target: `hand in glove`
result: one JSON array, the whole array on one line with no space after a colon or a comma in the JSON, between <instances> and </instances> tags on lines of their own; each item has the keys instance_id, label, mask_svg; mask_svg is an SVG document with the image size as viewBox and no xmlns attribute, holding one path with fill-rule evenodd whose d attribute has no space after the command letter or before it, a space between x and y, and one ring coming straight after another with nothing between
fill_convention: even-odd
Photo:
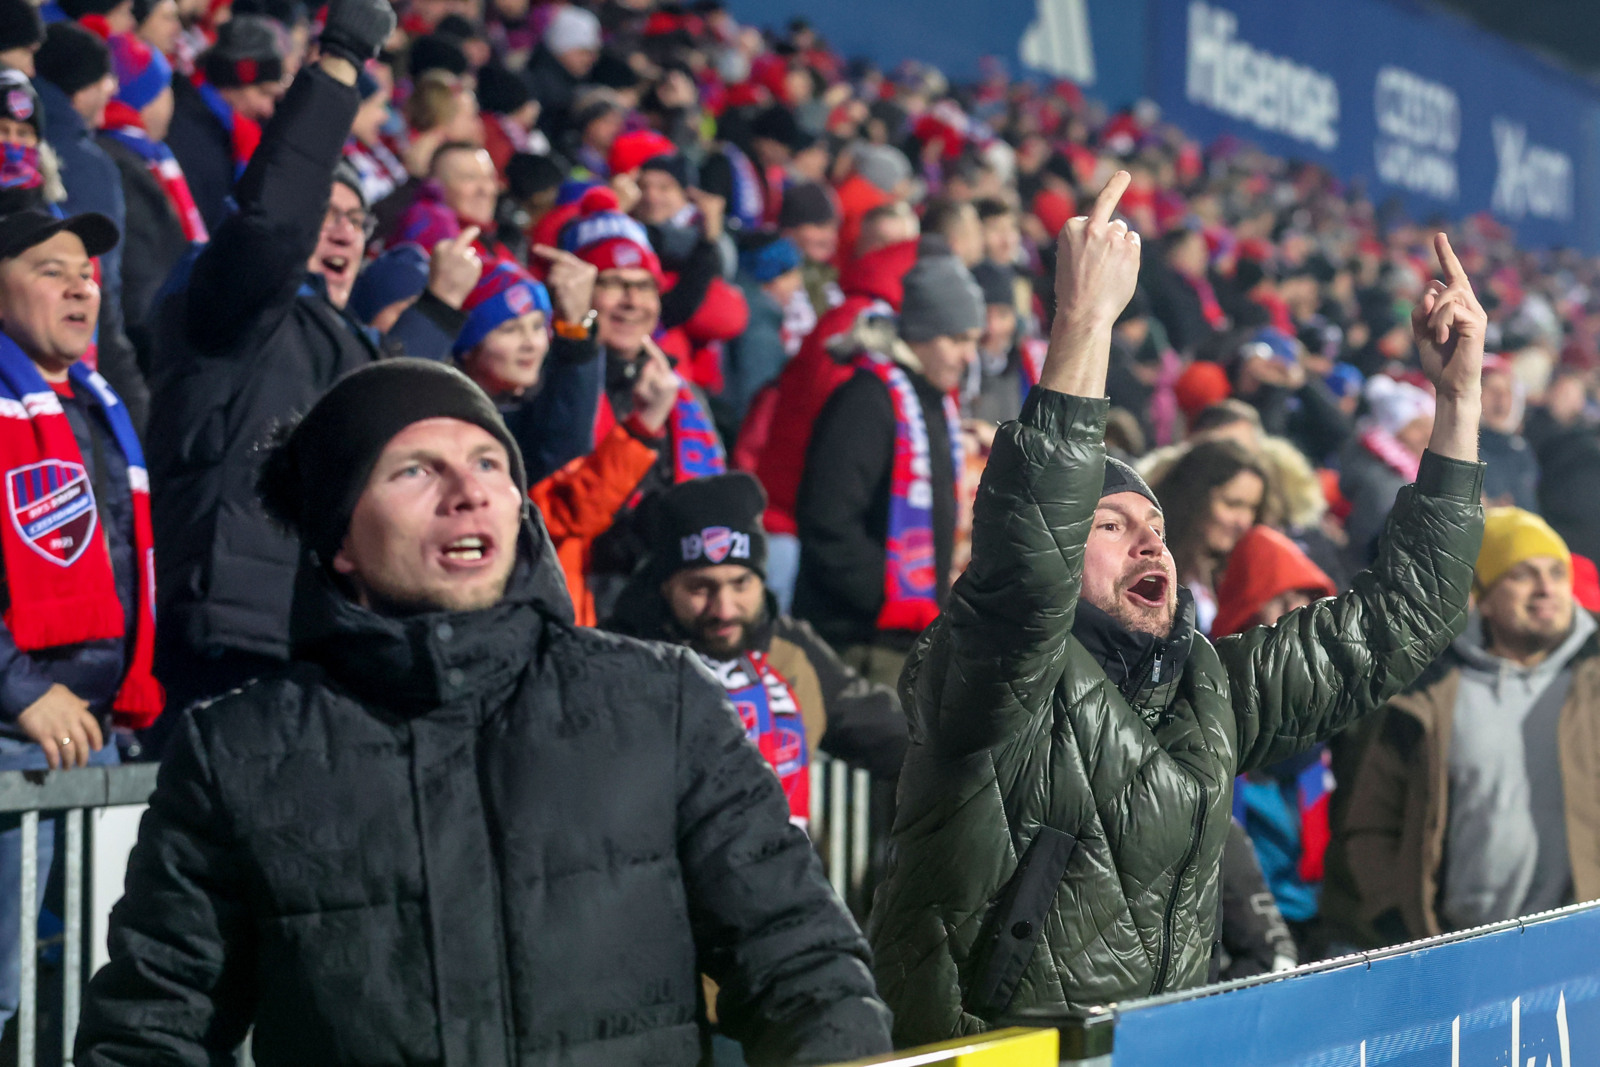
<instances>
[{"instance_id":1,"label":"hand in glove","mask_svg":"<svg viewBox=\"0 0 1600 1067\"><path fill-rule=\"evenodd\" d=\"M393 6L386 0L332 0L325 26L319 38L320 48L324 54L346 59L359 69L369 59L373 58L395 30L397 20Z\"/></svg>"}]
</instances>

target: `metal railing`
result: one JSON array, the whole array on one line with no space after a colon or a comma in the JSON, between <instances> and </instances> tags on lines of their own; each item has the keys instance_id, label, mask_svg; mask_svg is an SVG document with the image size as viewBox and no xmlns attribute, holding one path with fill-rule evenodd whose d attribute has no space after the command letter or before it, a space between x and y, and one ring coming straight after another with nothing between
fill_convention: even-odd
<instances>
[{"instance_id":1,"label":"metal railing","mask_svg":"<svg viewBox=\"0 0 1600 1067\"><path fill-rule=\"evenodd\" d=\"M18 1067L35 1067L38 1051L39 908L38 889L39 864L38 837L41 813L61 813L63 827L60 844L62 872L64 876L60 1019L63 1063L71 1063L84 982L86 873L90 873L92 841L85 827L85 812L103 808L143 804L155 787L156 765L131 765L50 772L0 771L0 815L20 815L20 885L14 888L19 894L18 948L20 959L19 1007L14 1021Z\"/></svg>"},{"instance_id":2,"label":"metal railing","mask_svg":"<svg viewBox=\"0 0 1600 1067\"><path fill-rule=\"evenodd\" d=\"M809 833L821 856L829 880L836 892L859 918L864 918L881 869L882 858L878 828L874 823L874 815L878 813L873 804L874 784L869 772L852 768L819 752L810 765L811 803Z\"/></svg>"},{"instance_id":3,"label":"metal railing","mask_svg":"<svg viewBox=\"0 0 1600 1067\"><path fill-rule=\"evenodd\" d=\"M20 1005L14 1021L18 1067L35 1067L39 1061L39 831L41 816L62 818L59 848L63 878L60 1033L63 1064L71 1064L83 989L92 969L89 939L85 932L86 911L106 912L114 899L91 901L85 887L95 882L91 813L104 808L145 804L154 788L158 768L154 763L55 771L0 771L0 815L20 816L21 844L20 885L0 890L19 892ZM883 863L881 828L874 822L888 813L884 805L874 805L875 785L869 774L819 753L810 766L811 810L808 828L834 889L859 917L864 918ZM106 869L99 880L120 890L123 871ZM240 1063L249 1064L247 1041Z\"/></svg>"}]
</instances>

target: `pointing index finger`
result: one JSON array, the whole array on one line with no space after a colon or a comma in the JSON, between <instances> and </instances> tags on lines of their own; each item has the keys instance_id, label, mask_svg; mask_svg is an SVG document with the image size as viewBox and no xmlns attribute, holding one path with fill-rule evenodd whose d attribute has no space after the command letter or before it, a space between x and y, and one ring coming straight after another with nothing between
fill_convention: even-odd
<instances>
[{"instance_id":1,"label":"pointing index finger","mask_svg":"<svg viewBox=\"0 0 1600 1067\"><path fill-rule=\"evenodd\" d=\"M1131 182L1131 176L1126 170L1119 170L1112 177L1098 196L1090 216L1090 223L1108 224L1122 196Z\"/></svg>"},{"instance_id":2,"label":"pointing index finger","mask_svg":"<svg viewBox=\"0 0 1600 1067\"><path fill-rule=\"evenodd\" d=\"M548 260L553 262L564 258L566 254L557 248L542 244L534 244L531 249L532 253L543 259Z\"/></svg>"},{"instance_id":3,"label":"pointing index finger","mask_svg":"<svg viewBox=\"0 0 1600 1067\"><path fill-rule=\"evenodd\" d=\"M1452 247L1446 233L1440 232L1435 235L1434 246L1446 282L1451 285L1467 282L1466 273Z\"/></svg>"},{"instance_id":4,"label":"pointing index finger","mask_svg":"<svg viewBox=\"0 0 1600 1067\"><path fill-rule=\"evenodd\" d=\"M478 226L469 225L458 234L457 243L458 247L463 248L469 248L482 232Z\"/></svg>"}]
</instances>

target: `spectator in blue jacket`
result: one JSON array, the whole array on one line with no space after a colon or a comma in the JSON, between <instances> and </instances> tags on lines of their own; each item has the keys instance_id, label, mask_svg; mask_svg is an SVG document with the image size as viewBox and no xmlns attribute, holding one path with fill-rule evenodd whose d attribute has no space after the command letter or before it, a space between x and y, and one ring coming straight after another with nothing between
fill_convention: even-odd
<instances>
[{"instance_id":1,"label":"spectator in blue jacket","mask_svg":"<svg viewBox=\"0 0 1600 1067\"><path fill-rule=\"evenodd\" d=\"M727 343L723 398L741 418L758 390L777 377L788 357L783 336L785 307L804 286L802 254L790 238L769 233L757 233L748 238L739 256L740 269L737 281L749 307L749 323L743 334Z\"/></svg>"}]
</instances>

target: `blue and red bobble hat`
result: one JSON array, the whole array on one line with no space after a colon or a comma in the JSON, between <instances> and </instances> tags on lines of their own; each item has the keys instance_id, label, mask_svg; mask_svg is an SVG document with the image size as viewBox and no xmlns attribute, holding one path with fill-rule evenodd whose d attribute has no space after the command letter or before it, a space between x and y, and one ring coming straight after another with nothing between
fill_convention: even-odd
<instances>
[{"instance_id":1,"label":"blue and red bobble hat","mask_svg":"<svg viewBox=\"0 0 1600 1067\"><path fill-rule=\"evenodd\" d=\"M452 348L453 355L460 357L473 349L500 325L534 311L544 312L547 327L551 320L552 305L546 288L520 268L508 262L499 262L481 279L462 305L468 318Z\"/></svg>"},{"instance_id":2,"label":"blue and red bobble hat","mask_svg":"<svg viewBox=\"0 0 1600 1067\"><path fill-rule=\"evenodd\" d=\"M578 216L563 229L560 245L562 249L573 253L599 270L639 268L647 270L661 283L663 279L663 269L645 228L637 221L621 212L615 193L607 187L601 186L589 190L581 197Z\"/></svg>"},{"instance_id":3,"label":"blue and red bobble hat","mask_svg":"<svg viewBox=\"0 0 1600 1067\"><path fill-rule=\"evenodd\" d=\"M172 68L166 57L133 34L113 34L108 40L114 72L119 83L116 99L136 110L141 110L157 98L171 84Z\"/></svg>"}]
</instances>

